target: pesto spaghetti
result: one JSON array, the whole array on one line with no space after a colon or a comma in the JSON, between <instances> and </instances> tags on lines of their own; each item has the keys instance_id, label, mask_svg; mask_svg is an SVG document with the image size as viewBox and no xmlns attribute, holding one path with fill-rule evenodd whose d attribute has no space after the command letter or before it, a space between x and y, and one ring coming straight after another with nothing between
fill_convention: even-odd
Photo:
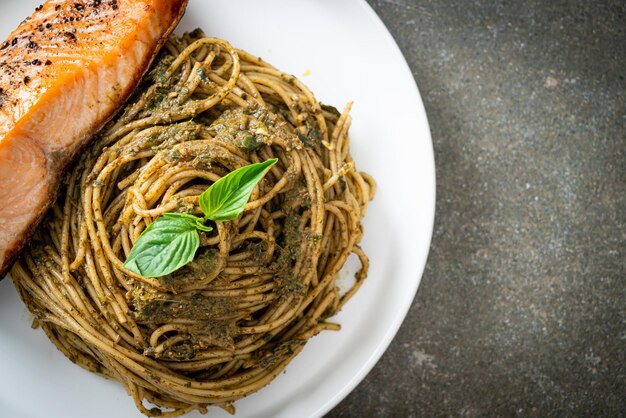
<instances>
[{"instance_id":1,"label":"pesto spaghetti","mask_svg":"<svg viewBox=\"0 0 626 418\"><path fill-rule=\"evenodd\" d=\"M206 38L198 29L181 37L172 36L124 110L109 123L66 176L63 191L29 246L12 269L11 276L25 303L52 342L71 360L90 371L121 382L141 412L149 416L178 416L195 409L203 412L215 405L234 413L233 402L269 384L302 349L307 340L323 330L337 330L340 326L328 321L358 289L367 274L368 259L358 245L362 235L361 220L376 188L370 176L357 171L349 151L350 104L341 114L334 108L319 103L302 82L220 39ZM166 213L202 215L198 197L213 183L239 168L277 158L252 192L242 213L235 220L217 221L199 231L199 245L192 262L163 277L144 277L123 266L142 232ZM362 264L349 290L340 293L336 281L349 255L355 254Z\"/></svg>"}]
</instances>

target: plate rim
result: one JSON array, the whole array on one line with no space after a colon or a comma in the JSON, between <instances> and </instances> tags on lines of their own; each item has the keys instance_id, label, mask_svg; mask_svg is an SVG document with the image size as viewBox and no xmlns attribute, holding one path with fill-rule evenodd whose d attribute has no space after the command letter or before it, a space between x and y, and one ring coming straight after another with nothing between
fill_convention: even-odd
<instances>
[{"instance_id":1,"label":"plate rim","mask_svg":"<svg viewBox=\"0 0 626 418\"><path fill-rule=\"evenodd\" d=\"M430 126L421 93L410 67L401 49L385 23L366 0L357 0L373 22L381 28L390 43L394 46L394 53L400 56L403 66L403 71L408 72L412 82L411 87L416 97L418 106L420 110L419 117L423 125L426 138L421 140L428 142L429 154L428 159L431 166L432 176L432 181L429 188L430 192L429 200L433 203L429 206L428 225L428 239L427 250L420 257L416 271L416 278L413 289L411 291L412 297L406 299L404 306L396 312L396 316L384 337L370 356L368 360L340 391L324 405L318 409L317 418L321 417L328 413L357 388L378 363L388 349L398 333L417 295L423 276L432 241L436 211L436 170L434 150Z\"/></svg>"}]
</instances>

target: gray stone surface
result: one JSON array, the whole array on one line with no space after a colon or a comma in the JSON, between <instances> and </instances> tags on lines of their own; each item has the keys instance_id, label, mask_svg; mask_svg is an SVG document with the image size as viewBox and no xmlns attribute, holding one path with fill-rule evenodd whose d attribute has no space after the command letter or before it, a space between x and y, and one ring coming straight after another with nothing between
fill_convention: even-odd
<instances>
[{"instance_id":1,"label":"gray stone surface","mask_svg":"<svg viewBox=\"0 0 626 418\"><path fill-rule=\"evenodd\" d=\"M626 6L625 1L369 0L401 47L417 81L429 116L436 157L438 190L435 228L428 264L415 301L397 337L374 370L328 417L515 416L626 416Z\"/></svg>"}]
</instances>

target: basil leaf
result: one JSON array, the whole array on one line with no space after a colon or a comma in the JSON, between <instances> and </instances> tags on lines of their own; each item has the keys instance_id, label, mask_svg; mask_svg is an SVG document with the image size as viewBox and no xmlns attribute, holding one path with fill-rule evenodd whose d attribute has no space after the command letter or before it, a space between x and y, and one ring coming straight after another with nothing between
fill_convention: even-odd
<instances>
[{"instance_id":1,"label":"basil leaf","mask_svg":"<svg viewBox=\"0 0 626 418\"><path fill-rule=\"evenodd\" d=\"M163 216L158 218L146 228L135 242L124 265L126 269L144 277L158 277L166 275L192 261L200 244L200 239L197 230L197 222L189 217L194 215L182 214L169 214L175 216Z\"/></svg>"},{"instance_id":2,"label":"basil leaf","mask_svg":"<svg viewBox=\"0 0 626 418\"><path fill-rule=\"evenodd\" d=\"M191 214L183 213L167 212L162 215L162 217L166 218L175 219L188 219L192 221L198 220L202 220L202 218L196 216Z\"/></svg>"},{"instance_id":3,"label":"basil leaf","mask_svg":"<svg viewBox=\"0 0 626 418\"><path fill-rule=\"evenodd\" d=\"M195 225L197 229L206 232L211 232L213 229L210 225L206 225L205 226L204 221L202 218L198 218Z\"/></svg>"},{"instance_id":4,"label":"basil leaf","mask_svg":"<svg viewBox=\"0 0 626 418\"><path fill-rule=\"evenodd\" d=\"M257 163L242 167L232 172L218 180L200 195L200 206L205 215L205 219L210 219L216 221L226 221L235 219L243 210L254 188L266 173L278 160L274 158L261 163Z\"/></svg>"},{"instance_id":5,"label":"basil leaf","mask_svg":"<svg viewBox=\"0 0 626 418\"><path fill-rule=\"evenodd\" d=\"M170 218L177 218L188 219L194 222L197 229L206 232L210 232L214 229L210 226L204 224L205 220L204 219L191 214L167 212L162 215L163 217Z\"/></svg>"}]
</instances>

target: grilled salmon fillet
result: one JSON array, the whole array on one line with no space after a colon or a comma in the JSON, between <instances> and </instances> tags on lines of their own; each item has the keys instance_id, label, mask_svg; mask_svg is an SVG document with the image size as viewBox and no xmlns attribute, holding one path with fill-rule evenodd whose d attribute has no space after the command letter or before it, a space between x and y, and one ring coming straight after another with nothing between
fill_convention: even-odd
<instances>
[{"instance_id":1,"label":"grilled salmon fillet","mask_svg":"<svg viewBox=\"0 0 626 418\"><path fill-rule=\"evenodd\" d=\"M0 47L0 279L4 276L31 233L55 199L63 173L74 157L112 116L134 89L159 49L182 16L187 0L58 0L46 2L20 24Z\"/></svg>"}]
</instances>

